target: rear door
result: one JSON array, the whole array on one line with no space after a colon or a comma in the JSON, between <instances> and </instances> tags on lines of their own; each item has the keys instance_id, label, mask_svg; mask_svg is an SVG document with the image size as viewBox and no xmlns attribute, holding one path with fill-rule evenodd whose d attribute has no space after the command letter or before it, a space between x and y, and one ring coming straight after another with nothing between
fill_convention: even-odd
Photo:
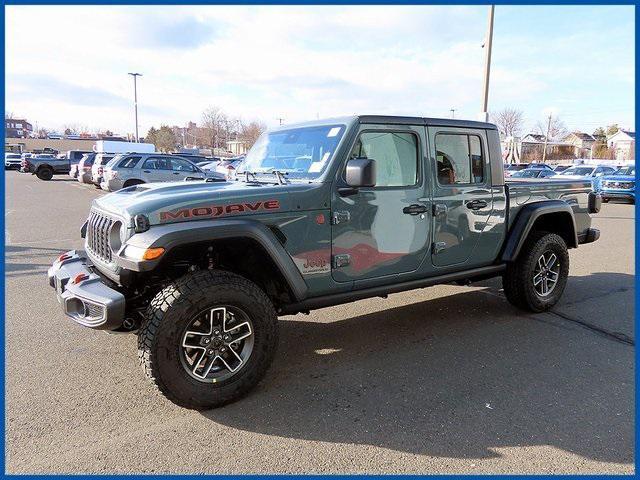
<instances>
[{"instance_id":1,"label":"rear door","mask_svg":"<svg viewBox=\"0 0 640 480\"><path fill-rule=\"evenodd\" d=\"M171 159L159 156L151 156L145 160L142 166L142 180L149 183L170 181L173 180L173 173L171 167Z\"/></svg>"},{"instance_id":2,"label":"rear door","mask_svg":"<svg viewBox=\"0 0 640 480\"><path fill-rule=\"evenodd\" d=\"M494 236L482 235L493 209L493 199L491 187L491 175L486 132L482 129L474 129L428 126L428 131L433 174L433 243L431 251L433 265L443 267L463 264L467 267L480 266L491 261L495 251L494 245L483 245L483 242L495 242Z\"/></svg>"}]
</instances>

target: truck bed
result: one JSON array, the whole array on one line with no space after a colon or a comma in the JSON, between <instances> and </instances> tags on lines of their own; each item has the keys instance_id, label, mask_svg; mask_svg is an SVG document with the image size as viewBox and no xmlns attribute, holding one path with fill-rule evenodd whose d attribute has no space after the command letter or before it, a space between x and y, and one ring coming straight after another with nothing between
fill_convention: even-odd
<instances>
[{"instance_id":1,"label":"truck bed","mask_svg":"<svg viewBox=\"0 0 640 480\"><path fill-rule=\"evenodd\" d=\"M519 210L526 204L553 199L563 200L569 204L574 211L578 233L590 226L581 224L588 219L588 196L592 189L591 180L561 179L545 178L547 179L505 179L505 187L509 203L508 228L510 228Z\"/></svg>"}]
</instances>

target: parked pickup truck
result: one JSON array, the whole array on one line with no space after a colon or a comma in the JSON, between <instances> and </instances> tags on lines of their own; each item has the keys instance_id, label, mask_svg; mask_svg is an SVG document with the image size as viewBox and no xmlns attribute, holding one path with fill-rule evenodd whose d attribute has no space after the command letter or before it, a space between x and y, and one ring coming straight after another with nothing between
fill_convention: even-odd
<instances>
[{"instance_id":1,"label":"parked pickup truck","mask_svg":"<svg viewBox=\"0 0 640 480\"><path fill-rule=\"evenodd\" d=\"M61 158L53 155L47 155L33 156L27 159L23 159L21 171L34 174L41 180L51 180L54 174L69 174L72 164L77 164L84 154L91 152L71 150L65 153Z\"/></svg>"},{"instance_id":2,"label":"parked pickup truck","mask_svg":"<svg viewBox=\"0 0 640 480\"><path fill-rule=\"evenodd\" d=\"M522 180L505 183L498 132L492 123L408 117L358 116L288 126L263 134L249 152L233 181L222 182L198 181L135 185L96 199L81 231L86 251L70 251L57 258L47 274L65 313L84 327L120 332L138 332L138 358L149 379L172 401L184 407L206 410L238 399L258 383L272 361L278 340L277 317L438 284L471 282L501 275L507 300L526 311L541 312L551 308L561 297L569 276L569 249L597 240L600 233L591 227L590 213L598 213L601 201L587 180Z\"/></svg>"}]
</instances>

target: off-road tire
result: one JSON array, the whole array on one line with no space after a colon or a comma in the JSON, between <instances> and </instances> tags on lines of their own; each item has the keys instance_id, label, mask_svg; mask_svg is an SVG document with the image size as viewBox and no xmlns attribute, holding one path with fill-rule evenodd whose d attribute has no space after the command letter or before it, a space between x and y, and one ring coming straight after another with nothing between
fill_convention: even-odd
<instances>
[{"instance_id":1,"label":"off-road tire","mask_svg":"<svg viewBox=\"0 0 640 480\"><path fill-rule=\"evenodd\" d=\"M146 313L146 318L138 332L138 359L146 375L164 396L177 405L187 408L199 410L215 408L236 400L248 393L264 376L274 357L278 341L277 315L272 303L265 293L254 283L243 277L229 272L217 270L208 270L187 274L162 290L152 299ZM223 304L237 306L246 312L253 324L254 346L246 364L235 374L226 380L216 383L204 383L189 375L180 360L180 345L183 332L193 317L200 311Z\"/></svg>"},{"instance_id":2,"label":"off-road tire","mask_svg":"<svg viewBox=\"0 0 640 480\"><path fill-rule=\"evenodd\" d=\"M530 234L515 262L508 263L506 271L503 276L503 287L506 299L516 307L533 312L543 312L553 307L561 297L567 282L569 270L569 257L567 247L563 238L556 234L541 231L537 231ZM539 258L546 252L551 252L555 254L559 262L559 278L555 286L549 295L543 297L536 292L533 283L534 270Z\"/></svg>"},{"instance_id":3,"label":"off-road tire","mask_svg":"<svg viewBox=\"0 0 640 480\"><path fill-rule=\"evenodd\" d=\"M36 175L40 180L47 181L51 180L53 176L53 171L51 168L47 167L42 167L37 170Z\"/></svg>"}]
</instances>

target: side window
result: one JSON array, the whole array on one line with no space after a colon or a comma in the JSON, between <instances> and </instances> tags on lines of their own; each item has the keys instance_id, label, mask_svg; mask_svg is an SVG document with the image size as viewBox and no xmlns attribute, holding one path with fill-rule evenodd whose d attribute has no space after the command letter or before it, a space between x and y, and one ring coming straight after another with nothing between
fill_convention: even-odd
<instances>
[{"instance_id":1,"label":"side window","mask_svg":"<svg viewBox=\"0 0 640 480\"><path fill-rule=\"evenodd\" d=\"M418 147L417 138L414 134L408 133L384 132L364 132L360 136L351 153L350 158L369 158L376 161L376 187L392 187L411 186L417 184L418 172Z\"/></svg>"},{"instance_id":2,"label":"side window","mask_svg":"<svg viewBox=\"0 0 640 480\"><path fill-rule=\"evenodd\" d=\"M172 170L171 162L170 158L163 157L159 157L158 159L157 157L157 169L162 170Z\"/></svg>"},{"instance_id":3,"label":"side window","mask_svg":"<svg viewBox=\"0 0 640 480\"><path fill-rule=\"evenodd\" d=\"M144 163L142 168L146 169L161 170L171 170L171 159L166 158L162 157L149 157Z\"/></svg>"},{"instance_id":4,"label":"side window","mask_svg":"<svg viewBox=\"0 0 640 480\"><path fill-rule=\"evenodd\" d=\"M172 158L171 161L172 169L175 171L189 172L193 172L194 170L193 165L192 167L191 163L184 159L180 158Z\"/></svg>"},{"instance_id":5,"label":"side window","mask_svg":"<svg viewBox=\"0 0 640 480\"><path fill-rule=\"evenodd\" d=\"M124 159L119 163L118 167L121 168L134 168L138 162L138 161L142 158L138 156L136 157L128 157Z\"/></svg>"},{"instance_id":6,"label":"side window","mask_svg":"<svg viewBox=\"0 0 640 480\"><path fill-rule=\"evenodd\" d=\"M149 157L143 164L142 168L145 169L156 170L158 169L157 160L155 157Z\"/></svg>"},{"instance_id":7,"label":"side window","mask_svg":"<svg viewBox=\"0 0 640 480\"><path fill-rule=\"evenodd\" d=\"M437 169L437 178L440 185L465 184L484 183L484 162L480 137L475 135L442 133L436 135L435 142Z\"/></svg>"}]
</instances>

